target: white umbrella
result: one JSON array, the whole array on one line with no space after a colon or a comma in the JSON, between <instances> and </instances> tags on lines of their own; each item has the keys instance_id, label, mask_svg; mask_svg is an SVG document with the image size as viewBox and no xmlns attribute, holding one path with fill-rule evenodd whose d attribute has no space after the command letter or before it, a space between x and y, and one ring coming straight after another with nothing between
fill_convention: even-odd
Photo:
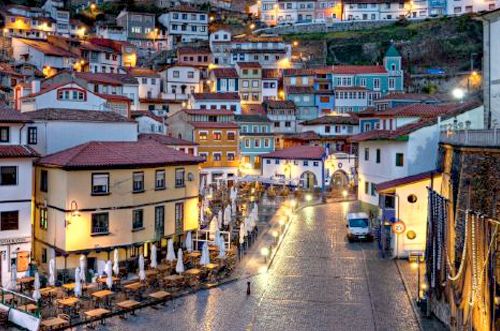
<instances>
[{"instance_id":1,"label":"white umbrella","mask_svg":"<svg viewBox=\"0 0 500 331\"><path fill-rule=\"evenodd\" d=\"M210 185L209 188L209 196L213 197L213 186Z\"/></svg>"},{"instance_id":2,"label":"white umbrella","mask_svg":"<svg viewBox=\"0 0 500 331\"><path fill-rule=\"evenodd\" d=\"M204 266L210 263L210 259L208 247L208 245L205 241L202 251L202 254L200 260L200 264Z\"/></svg>"},{"instance_id":3,"label":"white umbrella","mask_svg":"<svg viewBox=\"0 0 500 331\"><path fill-rule=\"evenodd\" d=\"M119 253L117 248L114 249L113 260L113 271L116 277L117 276L119 275Z\"/></svg>"},{"instance_id":4,"label":"white umbrella","mask_svg":"<svg viewBox=\"0 0 500 331\"><path fill-rule=\"evenodd\" d=\"M212 220L209 225L209 237L212 239L215 233L218 229L217 218L214 216L212 219Z\"/></svg>"},{"instance_id":5,"label":"white umbrella","mask_svg":"<svg viewBox=\"0 0 500 331\"><path fill-rule=\"evenodd\" d=\"M205 180L205 176L202 176L200 183L200 192L203 196L204 194L206 184Z\"/></svg>"},{"instance_id":6,"label":"white umbrella","mask_svg":"<svg viewBox=\"0 0 500 331\"><path fill-rule=\"evenodd\" d=\"M170 262L176 260L173 243L173 240L171 239L168 240L167 250L167 254L166 258L168 262L169 260Z\"/></svg>"},{"instance_id":7,"label":"white umbrella","mask_svg":"<svg viewBox=\"0 0 500 331\"><path fill-rule=\"evenodd\" d=\"M38 301L41 297L40 288L40 281L38 272L35 272L34 278L34 287L33 296L32 296L34 300Z\"/></svg>"},{"instance_id":8,"label":"white umbrella","mask_svg":"<svg viewBox=\"0 0 500 331\"><path fill-rule=\"evenodd\" d=\"M97 260L97 271L99 276L103 276L105 271L106 263L104 260Z\"/></svg>"},{"instance_id":9,"label":"white umbrella","mask_svg":"<svg viewBox=\"0 0 500 331\"><path fill-rule=\"evenodd\" d=\"M15 263L11 265L11 279L8 286L10 290L16 290L17 282L17 267Z\"/></svg>"},{"instance_id":10,"label":"white umbrella","mask_svg":"<svg viewBox=\"0 0 500 331\"><path fill-rule=\"evenodd\" d=\"M183 273L185 270L183 260L183 252L181 248L179 248L178 253L178 257L175 271L179 274Z\"/></svg>"},{"instance_id":11,"label":"white umbrella","mask_svg":"<svg viewBox=\"0 0 500 331\"><path fill-rule=\"evenodd\" d=\"M109 289L111 289L113 285L113 280L112 275L113 269L111 260L108 260L106 264L106 272L107 276L106 281L106 285L107 285Z\"/></svg>"},{"instance_id":12,"label":"white umbrella","mask_svg":"<svg viewBox=\"0 0 500 331\"><path fill-rule=\"evenodd\" d=\"M205 205L204 198L201 203L200 212L199 210L200 214L200 224L204 224L205 222Z\"/></svg>"},{"instance_id":13,"label":"white umbrella","mask_svg":"<svg viewBox=\"0 0 500 331\"><path fill-rule=\"evenodd\" d=\"M185 245L187 252L191 253L193 249L193 245L192 236L191 232L188 232L185 241Z\"/></svg>"},{"instance_id":14,"label":"white umbrella","mask_svg":"<svg viewBox=\"0 0 500 331\"><path fill-rule=\"evenodd\" d=\"M81 271L80 267L77 267L75 270L75 282L74 293L75 297L80 297L82 294L81 275Z\"/></svg>"},{"instance_id":15,"label":"white umbrella","mask_svg":"<svg viewBox=\"0 0 500 331\"><path fill-rule=\"evenodd\" d=\"M232 216L235 216L237 211L236 202L236 200L232 200L231 205L231 212Z\"/></svg>"},{"instance_id":16,"label":"white umbrella","mask_svg":"<svg viewBox=\"0 0 500 331\"><path fill-rule=\"evenodd\" d=\"M239 243L242 244L244 243L246 235L246 232L245 228L244 223L241 223L239 231Z\"/></svg>"},{"instance_id":17,"label":"white umbrella","mask_svg":"<svg viewBox=\"0 0 500 331\"><path fill-rule=\"evenodd\" d=\"M222 207L218 212L217 218L218 228L221 228L223 223L223 216Z\"/></svg>"},{"instance_id":18,"label":"white umbrella","mask_svg":"<svg viewBox=\"0 0 500 331\"><path fill-rule=\"evenodd\" d=\"M150 264L151 268L156 268L158 264L157 263L157 250L156 245L153 244L151 248L151 262Z\"/></svg>"},{"instance_id":19,"label":"white umbrella","mask_svg":"<svg viewBox=\"0 0 500 331\"><path fill-rule=\"evenodd\" d=\"M224 225L229 225L231 221L231 210L229 206L229 205L225 208L224 213Z\"/></svg>"},{"instance_id":20,"label":"white umbrella","mask_svg":"<svg viewBox=\"0 0 500 331\"><path fill-rule=\"evenodd\" d=\"M51 258L49 262L49 277L48 282L50 286L55 286L55 259L53 258Z\"/></svg>"},{"instance_id":21,"label":"white umbrella","mask_svg":"<svg viewBox=\"0 0 500 331\"><path fill-rule=\"evenodd\" d=\"M85 255L82 254L80 257L80 277L81 279L85 284L86 280L86 259Z\"/></svg>"},{"instance_id":22,"label":"white umbrella","mask_svg":"<svg viewBox=\"0 0 500 331\"><path fill-rule=\"evenodd\" d=\"M145 277L144 264L144 258L143 254L140 254L139 259L139 278L141 281L145 280L146 276Z\"/></svg>"},{"instance_id":23,"label":"white umbrella","mask_svg":"<svg viewBox=\"0 0 500 331\"><path fill-rule=\"evenodd\" d=\"M217 255L221 258L224 258L225 256L225 245L224 240L222 236L220 236L219 241L220 244L219 249L219 255Z\"/></svg>"},{"instance_id":24,"label":"white umbrella","mask_svg":"<svg viewBox=\"0 0 500 331\"><path fill-rule=\"evenodd\" d=\"M220 243L219 241L220 237L220 231L221 230L217 229L214 235L214 242L217 247L219 247Z\"/></svg>"}]
</instances>

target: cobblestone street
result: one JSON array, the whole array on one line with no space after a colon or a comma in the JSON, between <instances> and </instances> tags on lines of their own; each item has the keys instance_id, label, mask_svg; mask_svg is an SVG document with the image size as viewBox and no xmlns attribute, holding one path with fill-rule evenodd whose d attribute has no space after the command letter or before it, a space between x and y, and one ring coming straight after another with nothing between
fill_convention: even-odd
<instances>
[{"instance_id":1,"label":"cobblestone street","mask_svg":"<svg viewBox=\"0 0 500 331\"><path fill-rule=\"evenodd\" d=\"M108 320L101 330L265 330L397 330L412 331L420 328L396 265L392 260L379 258L375 243L348 243L345 238L346 233L343 216L354 204L346 203L335 203L304 208L297 214L268 272L243 278L214 289L202 291L179 299L158 310L147 308L138 312L136 316L125 321L115 318ZM251 296L246 295L247 281L251 282Z\"/></svg>"}]
</instances>

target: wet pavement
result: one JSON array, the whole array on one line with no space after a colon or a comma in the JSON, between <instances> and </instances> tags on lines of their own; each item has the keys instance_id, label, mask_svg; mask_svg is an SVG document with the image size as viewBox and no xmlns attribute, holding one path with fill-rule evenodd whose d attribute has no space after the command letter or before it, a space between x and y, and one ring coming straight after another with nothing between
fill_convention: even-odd
<instances>
[{"instance_id":1,"label":"wet pavement","mask_svg":"<svg viewBox=\"0 0 500 331\"><path fill-rule=\"evenodd\" d=\"M137 312L137 316L124 321L117 318L108 319L105 326L99 326L99 330L237 330L357 330L421 330L394 260L380 258L375 245L370 243L348 243L345 238L346 231L342 216L356 204L346 202L307 207L299 211L285 236L269 270L259 274L247 273L238 280L216 288L205 290L180 298L158 310L147 308ZM251 295L246 295L247 281L251 281ZM264 259L255 253L254 259Z\"/></svg>"}]
</instances>

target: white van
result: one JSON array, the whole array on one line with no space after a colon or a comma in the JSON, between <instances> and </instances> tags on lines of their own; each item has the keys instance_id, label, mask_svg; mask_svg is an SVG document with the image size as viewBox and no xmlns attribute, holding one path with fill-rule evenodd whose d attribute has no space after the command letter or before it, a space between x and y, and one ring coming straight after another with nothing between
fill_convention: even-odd
<instances>
[{"instance_id":1,"label":"white van","mask_svg":"<svg viewBox=\"0 0 500 331\"><path fill-rule=\"evenodd\" d=\"M373 235L371 229L370 220L367 214L363 212L356 213L348 213L346 218L347 238L349 242L356 240L364 240L373 241Z\"/></svg>"}]
</instances>

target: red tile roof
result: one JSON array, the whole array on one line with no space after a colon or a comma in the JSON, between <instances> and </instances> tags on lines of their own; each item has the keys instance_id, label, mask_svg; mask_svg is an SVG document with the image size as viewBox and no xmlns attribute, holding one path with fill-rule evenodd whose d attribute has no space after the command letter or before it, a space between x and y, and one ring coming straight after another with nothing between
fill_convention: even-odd
<instances>
[{"instance_id":1,"label":"red tile roof","mask_svg":"<svg viewBox=\"0 0 500 331\"><path fill-rule=\"evenodd\" d=\"M480 103L473 101L472 102L460 103L438 104L412 104L395 107L380 111L375 112L373 116L376 117L409 117L432 118L443 115L448 114L452 114L456 112L460 112L464 110L469 110L480 106Z\"/></svg>"},{"instance_id":2,"label":"red tile roof","mask_svg":"<svg viewBox=\"0 0 500 331\"><path fill-rule=\"evenodd\" d=\"M94 141L79 145L41 158L38 162L39 165L50 167L57 167L69 170L86 169L109 169L146 168L170 165L193 164L201 163L204 159L195 157L168 147L154 140L141 140L136 142L98 142Z\"/></svg>"},{"instance_id":3,"label":"red tile roof","mask_svg":"<svg viewBox=\"0 0 500 331\"><path fill-rule=\"evenodd\" d=\"M201 10L193 6L185 4L181 4L181 5L176 6L167 10L169 12L181 12L200 13L207 13L207 11L205 10Z\"/></svg>"},{"instance_id":4,"label":"red tile roof","mask_svg":"<svg viewBox=\"0 0 500 331\"><path fill-rule=\"evenodd\" d=\"M280 70L276 69L262 69L262 79L280 79L281 77L281 75Z\"/></svg>"},{"instance_id":5,"label":"red tile roof","mask_svg":"<svg viewBox=\"0 0 500 331\"><path fill-rule=\"evenodd\" d=\"M236 69L232 68L216 68L211 71L217 79L218 78L232 78L236 79L239 77L237 72Z\"/></svg>"},{"instance_id":6,"label":"red tile roof","mask_svg":"<svg viewBox=\"0 0 500 331\"><path fill-rule=\"evenodd\" d=\"M183 109L184 112L189 115L234 115L233 111L229 109Z\"/></svg>"},{"instance_id":7,"label":"red tile roof","mask_svg":"<svg viewBox=\"0 0 500 331\"><path fill-rule=\"evenodd\" d=\"M146 110L142 111L132 111L131 113L131 117L134 119L138 117L148 117L160 123L163 123L163 118L156 115L150 111Z\"/></svg>"},{"instance_id":8,"label":"red tile roof","mask_svg":"<svg viewBox=\"0 0 500 331\"><path fill-rule=\"evenodd\" d=\"M378 65L335 65L337 66L333 66L332 71L335 74L383 74L387 73L387 72L384 66Z\"/></svg>"},{"instance_id":9,"label":"red tile roof","mask_svg":"<svg viewBox=\"0 0 500 331\"><path fill-rule=\"evenodd\" d=\"M239 101L240 99L239 94L236 92L230 92L218 93L214 92L212 93L196 93L192 94L195 100L230 100Z\"/></svg>"},{"instance_id":10,"label":"red tile roof","mask_svg":"<svg viewBox=\"0 0 500 331\"><path fill-rule=\"evenodd\" d=\"M406 100L425 101L427 100L432 101L440 101L438 100L440 99L435 96L427 94L419 93L390 93L380 98L375 100L376 102L384 100Z\"/></svg>"},{"instance_id":11,"label":"red tile roof","mask_svg":"<svg viewBox=\"0 0 500 331\"><path fill-rule=\"evenodd\" d=\"M300 133L284 136L283 139L288 140L286 139L295 140L308 141L320 139L322 137L313 131L306 131Z\"/></svg>"},{"instance_id":12,"label":"red tile roof","mask_svg":"<svg viewBox=\"0 0 500 331\"><path fill-rule=\"evenodd\" d=\"M352 114L352 115L345 116L341 115L329 115L320 117L302 122L301 125L306 125L304 126L311 125L335 124L350 125L358 125L359 120L358 119L356 115Z\"/></svg>"},{"instance_id":13,"label":"red tile roof","mask_svg":"<svg viewBox=\"0 0 500 331\"><path fill-rule=\"evenodd\" d=\"M3 123L22 123L31 122L30 118L24 114L6 106L0 105L0 122Z\"/></svg>"},{"instance_id":14,"label":"red tile roof","mask_svg":"<svg viewBox=\"0 0 500 331\"><path fill-rule=\"evenodd\" d=\"M198 47L186 46L182 46L177 49L177 54L181 55L184 54L202 54L206 55L207 54L211 54L211 52L209 48L205 46Z\"/></svg>"},{"instance_id":15,"label":"red tile roof","mask_svg":"<svg viewBox=\"0 0 500 331\"><path fill-rule=\"evenodd\" d=\"M243 68L261 68L261 67L260 63L256 62L237 62L238 67Z\"/></svg>"},{"instance_id":16,"label":"red tile roof","mask_svg":"<svg viewBox=\"0 0 500 331\"><path fill-rule=\"evenodd\" d=\"M289 100L268 100L263 103L267 108L272 109L295 109L296 107L294 102Z\"/></svg>"},{"instance_id":17,"label":"red tile roof","mask_svg":"<svg viewBox=\"0 0 500 331\"><path fill-rule=\"evenodd\" d=\"M28 39L18 38L21 42L39 51L44 54L49 56L64 57L73 58L77 58L78 56L62 48L53 45L45 41Z\"/></svg>"},{"instance_id":18,"label":"red tile roof","mask_svg":"<svg viewBox=\"0 0 500 331\"><path fill-rule=\"evenodd\" d=\"M148 68L138 67L134 67L132 68L127 68L126 70L131 76L138 77L143 77L160 78L160 74L155 70Z\"/></svg>"},{"instance_id":19,"label":"red tile roof","mask_svg":"<svg viewBox=\"0 0 500 331\"><path fill-rule=\"evenodd\" d=\"M283 72L283 76L314 76L315 74L315 70L311 69L306 69L292 68L290 69L284 69Z\"/></svg>"},{"instance_id":20,"label":"red tile roof","mask_svg":"<svg viewBox=\"0 0 500 331\"><path fill-rule=\"evenodd\" d=\"M282 150L276 151L261 155L262 158L287 159L295 159L310 160L308 159L317 160L321 160L324 155L324 149L322 146L318 146L300 145L302 146L297 146Z\"/></svg>"},{"instance_id":21,"label":"red tile roof","mask_svg":"<svg viewBox=\"0 0 500 331\"><path fill-rule=\"evenodd\" d=\"M0 157L3 158L34 158L39 157L39 154L34 150L31 147L22 145L0 145Z\"/></svg>"},{"instance_id":22,"label":"red tile roof","mask_svg":"<svg viewBox=\"0 0 500 331\"><path fill-rule=\"evenodd\" d=\"M237 123L233 122L201 122L189 121L188 123L193 126L193 127L198 129L203 128L209 129L213 128L217 128L224 129L224 128L229 129L237 129L238 127Z\"/></svg>"},{"instance_id":23,"label":"red tile roof","mask_svg":"<svg viewBox=\"0 0 500 331\"><path fill-rule=\"evenodd\" d=\"M81 85L75 81L63 81L63 82L44 85L42 85L39 92L30 94L22 97L20 99L30 98L38 96L44 94L60 87L66 86L67 85L74 84L78 86L83 89L87 90L87 88Z\"/></svg>"},{"instance_id":24,"label":"red tile roof","mask_svg":"<svg viewBox=\"0 0 500 331\"><path fill-rule=\"evenodd\" d=\"M131 75L127 74L107 73L78 72L75 72L74 74L76 78L82 79L89 83L105 84L108 85L121 86L125 84L138 84L137 79Z\"/></svg>"},{"instance_id":25,"label":"red tile roof","mask_svg":"<svg viewBox=\"0 0 500 331\"><path fill-rule=\"evenodd\" d=\"M286 92L289 94L314 94L315 92L314 87L310 86L287 86L286 88Z\"/></svg>"},{"instance_id":26,"label":"red tile roof","mask_svg":"<svg viewBox=\"0 0 500 331\"><path fill-rule=\"evenodd\" d=\"M30 118L32 120L59 121L72 121L95 122L132 122L131 120L114 112L110 111L79 110L71 109L46 108L24 113L26 117Z\"/></svg>"},{"instance_id":27,"label":"red tile roof","mask_svg":"<svg viewBox=\"0 0 500 331\"><path fill-rule=\"evenodd\" d=\"M96 95L108 101L115 102L125 102L130 103L132 100L125 96L121 95L103 94L101 93L97 94L96 92Z\"/></svg>"},{"instance_id":28,"label":"red tile roof","mask_svg":"<svg viewBox=\"0 0 500 331\"><path fill-rule=\"evenodd\" d=\"M353 136L349 139L353 142L358 142L376 140L395 140L402 137L406 136L424 127L432 125L437 122L434 120L424 119L416 122L404 125L394 130L374 130L366 132L361 133Z\"/></svg>"},{"instance_id":29,"label":"red tile roof","mask_svg":"<svg viewBox=\"0 0 500 331\"><path fill-rule=\"evenodd\" d=\"M152 140L156 141L165 145L174 146L188 145L189 146L197 146L198 144L194 142L165 135L159 134L141 134L138 136L139 140Z\"/></svg>"},{"instance_id":30,"label":"red tile roof","mask_svg":"<svg viewBox=\"0 0 500 331\"><path fill-rule=\"evenodd\" d=\"M10 64L2 62L1 64L0 62L0 71L3 75L7 75L19 77L22 77L23 75L15 71Z\"/></svg>"},{"instance_id":31,"label":"red tile roof","mask_svg":"<svg viewBox=\"0 0 500 331\"><path fill-rule=\"evenodd\" d=\"M432 171L428 171L424 172L414 175L400 178L376 184L376 190L380 193L385 190L399 186L409 184L420 181L425 180L429 180L439 174L434 170Z\"/></svg>"}]
</instances>

